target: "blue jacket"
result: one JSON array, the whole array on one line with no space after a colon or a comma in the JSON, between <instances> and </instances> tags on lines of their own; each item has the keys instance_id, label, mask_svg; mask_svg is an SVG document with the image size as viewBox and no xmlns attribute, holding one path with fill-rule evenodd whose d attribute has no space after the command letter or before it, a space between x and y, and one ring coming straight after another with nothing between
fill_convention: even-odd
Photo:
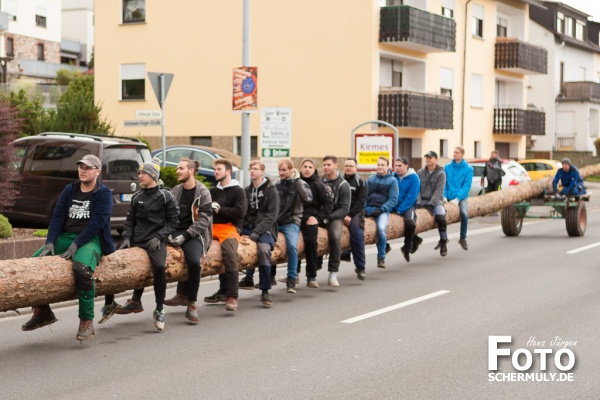
<instances>
[{"instance_id":1,"label":"blue jacket","mask_svg":"<svg viewBox=\"0 0 600 400\"><path fill-rule=\"evenodd\" d=\"M571 164L568 172L565 172L561 167L557 172L553 181L554 193L558 193L558 182L560 181L563 188L560 192L560 194L567 194L577 195L586 193L585 187L583 185L583 179L579 173L578 169L573 165Z\"/></svg>"},{"instance_id":2,"label":"blue jacket","mask_svg":"<svg viewBox=\"0 0 600 400\"><path fill-rule=\"evenodd\" d=\"M80 247L92 240L95 236L99 236L103 255L112 254L115 250L114 242L111 235L110 220L113 204L112 194L110 189L99 181L90 196L90 219L88 224L84 230L80 232L74 242L79 247ZM46 243L51 243L55 244L58 237L61 233L68 216L75 190L81 185L80 181L66 186L61 195L53 211L52 218L50 222Z\"/></svg>"},{"instance_id":3,"label":"blue jacket","mask_svg":"<svg viewBox=\"0 0 600 400\"><path fill-rule=\"evenodd\" d=\"M398 200L398 186L397 182L389 172L384 175L375 174L370 176L367 181L367 198L365 202L365 208L368 217L375 209L380 209L384 212L392 212Z\"/></svg>"},{"instance_id":4,"label":"blue jacket","mask_svg":"<svg viewBox=\"0 0 600 400\"><path fill-rule=\"evenodd\" d=\"M402 215L412 207L416 206L417 198L420 192L420 180L413 168L409 168L406 174L402 177L395 172L393 175L398 183L399 192L398 199L395 209L396 212Z\"/></svg>"},{"instance_id":5,"label":"blue jacket","mask_svg":"<svg viewBox=\"0 0 600 400\"><path fill-rule=\"evenodd\" d=\"M459 163L457 163L453 160L444 167L446 174L446 183L444 191L444 196L449 201L454 199L463 200L467 198L472 184L473 172L473 168L464 159Z\"/></svg>"}]
</instances>

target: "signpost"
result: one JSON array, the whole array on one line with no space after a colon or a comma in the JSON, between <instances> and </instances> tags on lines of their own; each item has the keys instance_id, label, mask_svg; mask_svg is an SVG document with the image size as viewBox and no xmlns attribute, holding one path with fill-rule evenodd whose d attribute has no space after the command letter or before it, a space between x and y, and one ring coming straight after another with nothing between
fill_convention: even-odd
<instances>
[{"instance_id":1,"label":"signpost","mask_svg":"<svg viewBox=\"0 0 600 400\"><path fill-rule=\"evenodd\" d=\"M384 121L375 120L373 121L367 121L358 125L351 131L352 149L352 154L358 161L358 171L363 172L370 172L376 170L377 160L380 156L388 157L392 166L398 154L399 133L396 127ZM372 125L383 124L393 129L394 133L355 133L357 129L368 124L374 124Z\"/></svg>"},{"instance_id":2,"label":"signpost","mask_svg":"<svg viewBox=\"0 0 600 400\"><path fill-rule=\"evenodd\" d=\"M162 147L164 153L166 146L166 136L165 107L165 103L166 97L175 74L165 73L148 72L148 76L158 101L161 108L161 115L162 137ZM163 157L162 167L166 167L166 157Z\"/></svg>"},{"instance_id":3,"label":"signpost","mask_svg":"<svg viewBox=\"0 0 600 400\"><path fill-rule=\"evenodd\" d=\"M291 118L292 120L291 108L287 107L263 107L261 110L261 159L266 167L266 173L273 176L277 176L278 172L277 163L280 158L286 157L290 157L291 151Z\"/></svg>"}]
</instances>

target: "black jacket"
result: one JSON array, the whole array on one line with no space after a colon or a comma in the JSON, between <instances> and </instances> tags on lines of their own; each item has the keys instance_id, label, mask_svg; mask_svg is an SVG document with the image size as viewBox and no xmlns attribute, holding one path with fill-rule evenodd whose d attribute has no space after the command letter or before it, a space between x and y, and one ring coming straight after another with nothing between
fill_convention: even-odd
<instances>
[{"instance_id":1,"label":"black jacket","mask_svg":"<svg viewBox=\"0 0 600 400\"><path fill-rule=\"evenodd\" d=\"M218 213L213 213L213 224L222 224L231 223L237 228L238 232L241 232L243 222L247 209L247 201L245 192L237 180L232 180L229 185L222 187L220 183L216 186L211 188L210 191L211 197L213 202L217 202L220 206L220 209Z\"/></svg>"},{"instance_id":2,"label":"black jacket","mask_svg":"<svg viewBox=\"0 0 600 400\"><path fill-rule=\"evenodd\" d=\"M483 169L481 177L482 181L487 176L488 181L493 183L502 181L502 161L498 158L490 158Z\"/></svg>"},{"instance_id":3,"label":"black jacket","mask_svg":"<svg viewBox=\"0 0 600 400\"><path fill-rule=\"evenodd\" d=\"M278 233L277 221L279 210L279 198L277 190L274 185L270 182L269 178L265 178L261 185L256 189L252 183L245 188L246 197L248 204L248 209L244 219L244 227L250 227L252 231L261 235L269 231L276 241Z\"/></svg>"},{"instance_id":4,"label":"black jacket","mask_svg":"<svg viewBox=\"0 0 600 400\"><path fill-rule=\"evenodd\" d=\"M289 179L281 180L277 181L275 185L279 195L280 205L278 220L278 225L285 225L293 223L297 225L300 225L303 212L303 202L309 201L307 190L310 193L310 188L306 182L300 179L293 179L295 180Z\"/></svg>"},{"instance_id":5,"label":"black jacket","mask_svg":"<svg viewBox=\"0 0 600 400\"><path fill-rule=\"evenodd\" d=\"M348 182L350 188L351 198L350 209L348 213L348 216L352 217L363 212L365 203L367 196L367 190L366 181L358 175L344 175L344 179Z\"/></svg>"},{"instance_id":6,"label":"black jacket","mask_svg":"<svg viewBox=\"0 0 600 400\"><path fill-rule=\"evenodd\" d=\"M330 188L321 182L321 181L316 173L306 179L303 175L301 179L307 183L310 189L311 195L309 201L304 202L303 219L306 219L313 215L317 219L320 225L325 225L329 223L329 217L333 210L333 202Z\"/></svg>"},{"instance_id":7,"label":"black jacket","mask_svg":"<svg viewBox=\"0 0 600 400\"><path fill-rule=\"evenodd\" d=\"M322 176L322 182L331 189L333 205L333 211L329 217L329 220L344 219L349 212L351 200L350 188L348 184L344 179L339 172L336 171L336 178L332 180L328 180L326 176Z\"/></svg>"},{"instance_id":8,"label":"black jacket","mask_svg":"<svg viewBox=\"0 0 600 400\"><path fill-rule=\"evenodd\" d=\"M176 200L170 191L157 186L152 188L139 190L132 197L122 236L130 239L135 243L141 243L146 242L153 238L159 238L162 242L166 240L167 236L177 229L179 212Z\"/></svg>"}]
</instances>

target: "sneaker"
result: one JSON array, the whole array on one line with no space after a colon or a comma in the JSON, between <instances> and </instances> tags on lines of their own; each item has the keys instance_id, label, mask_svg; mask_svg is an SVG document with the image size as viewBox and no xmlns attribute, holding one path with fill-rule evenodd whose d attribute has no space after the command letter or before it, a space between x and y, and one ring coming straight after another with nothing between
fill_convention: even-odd
<instances>
[{"instance_id":1,"label":"sneaker","mask_svg":"<svg viewBox=\"0 0 600 400\"><path fill-rule=\"evenodd\" d=\"M170 299L164 300L164 304L168 306L188 306L189 302L187 296L182 294L177 293Z\"/></svg>"},{"instance_id":2,"label":"sneaker","mask_svg":"<svg viewBox=\"0 0 600 400\"><path fill-rule=\"evenodd\" d=\"M340 260L343 261L347 262L351 262L351 253L345 251L341 253Z\"/></svg>"},{"instance_id":3,"label":"sneaker","mask_svg":"<svg viewBox=\"0 0 600 400\"><path fill-rule=\"evenodd\" d=\"M233 311L233 312L237 311L238 305L237 299L233 297L227 297L226 300L226 310L229 311Z\"/></svg>"},{"instance_id":4,"label":"sneaker","mask_svg":"<svg viewBox=\"0 0 600 400\"><path fill-rule=\"evenodd\" d=\"M365 269L361 268L356 268L355 271L356 274L358 279L364 281L366 278L366 274Z\"/></svg>"},{"instance_id":5,"label":"sneaker","mask_svg":"<svg viewBox=\"0 0 600 400\"><path fill-rule=\"evenodd\" d=\"M105 304L102 309L102 317L99 321L98 323L101 324L105 322L112 317L121 306L117 303L114 300L111 304L107 305Z\"/></svg>"},{"instance_id":6,"label":"sneaker","mask_svg":"<svg viewBox=\"0 0 600 400\"><path fill-rule=\"evenodd\" d=\"M390 244L386 242L386 248L385 250L386 256L392 249Z\"/></svg>"},{"instance_id":7,"label":"sneaker","mask_svg":"<svg viewBox=\"0 0 600 400\"><path fill-rule=\"evenodd\" d=\"M29 321L22 325L22 331L29 331L37 329L51 324L57 321L52 311L49 306L42 306L40 307L33 307L33 315Z\"/></svg>"},{"instance_id":8,"label":"sneaker","mask_svg":"<svg viewBox=\"0 0 600 400\"><path fill-rule=\"evenodd\" d=\"M269 295L268 291L263 291L261 295L261 299L260 300L261 304L262 304L267 307L271 307L272 306L272 302Z\"/></svg>"},{"instance_id":9,"label":"sneaker","mask_svg":"<svg viewBox=\"0 0 600 400\"><path fill-rule=\"evenodd\" d=\"M401 249L401 251L404 257L407 262L410 262L410 252L404 245Z\"/></svg>"},{"instance_id":10,"label":"sneaker","mask_svg":"<svg viewBox=\"0 0 600 400\"><path fill-rule=\"evenodd\" d=\"M153 314L155 328L159 331L163 331L164 330L165 322L165 311L163 310L159 311L155 310Z\"/></svg>"},{"instance_id":11,"label":"sneaker","mask_svg":"<svg viewBox=\"0 0 600 400\"><path fill-rule=\"evenodd\" d=\"M316 280L316 278L308 278L307 283L307 287L312 288L319 288L319 286Z\"/></svg>"},{"instance_id":12,"label":"sneaker","mask_svg":"<svg viewBox=\"0 0 600 400\"><path fill-rule=\"evenodd\" d=\"M300 280L299 276L297 277L296 278L295 283L296 285L300 284Z\"/></svg>"},{"instance_id":13,"label":"sneaker","mask_svg":"<svg viewBox=\"0 0 600 400\"><path fill-rule=\"evenodd\" d=\"M92 338L95 334L95 332L92 320L80 320L79 328L77 333L76 340L82 341L85 340Z\"/></svg>"},{"instance_id":14,"label":"sneaker","mask_svg":"<svg viewBox=\"0 0 600 400\"><path fill-rule=\"evenodd\" d=\"M255 287L253 280L253 279L246 276L242 279L240 280L239 285L239 289L249 290L253 290Z\"/></svg>"},{"instance_id":15,"label":"sneaker","mask_svg":"<svg viewBox=\"0 0 600 400\"><path fill-rule=\"evenodd\" d=\"M197 323L199 322L199 317L197 311L197 306L194 304L188 304L185 316L190 322Z\"/></svg>"},{"instance_id":16,"label":"sneaker","mask_svg":"<svg viewBox=\"0 0 600 400\"><path fill-rule=\"evenodd\" d=\"M221 302L226 302L226 298L224 294L222 292L218 291L213 294L213 295L205 297L204 302L211 304L215 304Z\"/></svg>"},{"instance_id":17,"label":"sneaker","mask_svg":"<svg viewBox=\"0 0 600 400\"><path fill-rule=\"evenodd\" d=\"M381 258L378 258L377 263L377 267L380 268L384 269L386 268L385 259Z\"/></svg>"},{"instance_id":18,"label":"sneaker","mask_svg":"<svg viewBox=\"0 0 600 400\"><path fill-rule=\"evenodd\" d=\"M329 286L334 287L339 287L339 283L337 279L336 275L337 274L332 272L332 273L329 274L328 283Z\"/></svg>"},{"instance_id":19,"label":"sneaker","mask_svg":"<svg viewBox=\"0 0 600 400\"><path fill-rule=\"evenodd\" d=\"M468 250L468 247L466 239L461 239L460 238L459 243L461 246L465 251Z\"/></svg>"},{"instance_id":20,"label":"sneaker","mask_svg":"<svg viewBox=\"0 0 600 400\"><path fill-rule=\"evenodd\" d=\"M282 278L277 278L277 280L278 282L287 283L288 278L286 277L280 277Z\"/></svg>"},{"instance_id":21,"label":"sneaker","mask_svg":"<svg viewBox=\"0 0 600 400\"><path fill-rule=\"evenodd\" d=\"M440 250L440 254L443 258L444 257L447 255L447 240L443 240L445 241L440 241L440 246L439 244Z\"/></svg>"},{"instance_id":22,"label":"sneaker","mask_svg":"<svg viewBox=\"0 0 600 400\"><path fill-rule=\"evenodd\" d=\"M291 294L295 294L296 292L295 285L296 287L296 279L292 278L287 278L286 283L287 289L287 293Z\"/></svg>"},{"instance_id":23,"label":"sneaker","mask_svg":"<svg viewBox=\"0 0 600 400\"><path fill-rule=\"evenodd\" d=\"M410 253L413 254L417 251L420 245L422 244L423 240L423 239L416 235L415 235L413 239L412 247Z\"/></svg>"},{"instance_id":24,"label":"sneaker","mask_svg":"<svg viewBox=\"0 0 600 400\"><path fill-rule=\"evenodd\" d=\"M122 315L122 314L139 313L144 311L141 301L137 301L132 299L128 299L125 305L126 306L119 307L116 311L116 313Z\"/></svg>"},{"instance_id":25,"label":"sneaker","mask_svg":"<svg viewBox=\"0 0 600 400\"><path fill-rule=\"evenodd\" d=\"M270 280L271 282L271 286L275 286L277 285L277 281L276 277L272 276L271 276Z\"/></svg>"}]
</instances>

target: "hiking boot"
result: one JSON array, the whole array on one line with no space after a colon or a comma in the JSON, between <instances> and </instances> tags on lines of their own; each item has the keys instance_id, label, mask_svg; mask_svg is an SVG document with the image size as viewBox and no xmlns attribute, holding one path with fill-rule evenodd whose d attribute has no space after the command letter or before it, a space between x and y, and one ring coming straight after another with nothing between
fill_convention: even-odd
<instances>
[{"instance_id":1,"label":"hiking boot","mask_svg":"<svg viewBox=\"0 0 600 400\"><path fill-rule=\"evenodd\" d=\"M277 280L275 276L271 276L270 280L271 286L276 286L278 284Z\"/></svg>"},{"instance_id":2,"label":"hiking boot","mask_svg":"<svg viewBox=\"0 0 600 400\"><path fill-rule=\"evenodd\" d=\"M307 283L307 287L312 288L319 288L319 286L316 280L316 278L308 278Z\"/></svg>"},{"instance_id":3,"label":"hiking boot","mask_svg":"<svg viewBox=\"0 0 600 400\"><path fill-rule=\"evenodd\" d=\"M238 305L237 299L233 297L227 297L226 300L226 310L229 311L233 311L233 312L237 311Z\"/></svg>"},{"instance_id":4,"label":"hiking boot","mask_svg":"<svg viewBox=\"0 0 600 400\"><path fill-rule=\"evenodd\" d=\"M164 300L164 304L168 306L188 306L189 302L187 296L182 294L177 293L170 299Z\"/></svg>"},{"instance_id":5,"label":"hiking boot","mask_svg":"<svg viewBox=\"0 0 600 400\"><path fill-rule=\"evenodd\" d=\"M392 249L390 244L386 242L386 247L385 252L386 256Z\"/></svg>"},{"instance_id":6,"label":"hiking boot","mask_svg":"<svg viewBox=\"0 0 600 400\"><path fill-rule=\"evenodd\" d=\"M213 294L213 295L205 297L204 302L211 304L215 304L221 302L225 302L226 300L225 294L219 291L218 291Z\"/></svg>"},{"instance_id":7,"label":"hiking boot","mask_svg":"<svg viewBox=\"0 0 600 400\"><path fill-rule=\"evenodd\" d=\"M199 318L197 310L197 306L194 304L188 304L185 316L190 322L197 323L199 322Z\"/></svg>"},{"instance_id":8,"label":"hiking boot","mask_svg":"<svg viewBox=\"0 0 600 400\"><path fill-rule=\"evenodd\" d=\"M263 291L261 295L261 299L260 300L261 304L262 304L267 307L271 307L272 306L272 302L269 294L268 291Z\"/></svg>"},{"instance_id":9,"label":"hiking boot","mask_svg":"<svg viewBox=\"0 0 600 400\"><path fill-rule=\"evenodd\" d=\"M328 281L328 285L332 287L339 287L339 283L336 276L336 273L332 272L329 275Z\"/></svg>"},{"instance_id":10,"label":"hiking boot","mask_svg":"<svg viewBox=\"0 0 600 400\"><path fill-rule=\"evenodd\" d=\"M85 340L92 338L95 334L95 332L92 320L80 320L79 328L77 333L76 340L82 341Z\"/></svg>"},{"instance_id":11,"label":"hiking boot","mask_svg":"<svg viewBox=\"0 0 600 400\"><path fill-rule=\"evenodd\" d=\"M253 279L246 276L239 282L239 289L249 290L253 290L255 287L253 280Z\"/></svg>"},{"instance_id":12,"label":"hiking boot","mask_svg":"<svg viewBox=\"0 0 600 400\"><path fill-rule=\"evenodd\" d=\"M384 269L386 268L385 259L381 258L378 258L377 263L377 267L380 268Z\"/></svg>"},{"instance_id":13,"label":"hiking boot","mask_svg":"<svg viewBox=\"0 0 600 400\"><path fill-rule=\"evenodd\" d=\"M444 257L447 255L447 240L441 240L439 245L440 249L440 254L443 258Z\"/></svg>"},{"instance_id":14,"label":"hiking boot","mask_svg":"<svg viewBox=\"0 0 600 400\"><path fill-rule=\"evenodd\" d=\"M423 239L416 235L415 235L413 239L412 248L410 252L412 254L414 254L418 249L421 244L422 244L423 240Z\"/></svg>"},{"instance_id":15,"label":"hiking boot","mask_svg":"<svg viewBox=\"0 0 600 400\"><path fill-rule=\"evenodd\" d=\"M468 247L466 239L461 239L460 238L459 243L461 246L465 251L468 250Z\"/></svg>"},{"instance_id":16,"label":"hiking boot","mask_svg":"<svg viewBox=\"0 0 600 400\"><path fill-rule=\"evenodd\" d=\"M366 278L366 274L365 269L361 268L356 268L355 271L356 274L358 279L364 281Z\"/></svg>"},{"instance_id":17,"label":"hiking boot","mask_svg":"<svg viewBox=\"0 0 600 400\"><path fill-rule=\"evenodd\" d=\"M404 246L401 249L401 251L404 257L407 262L410 262L410 253L409 249Z\"/></svg>"},{"instance_id":18,"label":"hiking boot","mask_svg":"<svg viewBox=\"0 0 600 400\"><path fill-rule=\"evenodd\" d=\"M112 317L121 306L117 303L114 300L112 303L107 305L105 304L102 308L102 318L98 321L100 322L97 323L102 324Z\"/></svg>"},{"instance_id":19,"label":"hiking boot","mask_svg":"<svg viewBox=\"0 0 600 400\"><path fill-rule=\"evenodd\" d=\"M29 331L37 329L51 324L57 321L54 314L50 308L50 306L46 305L47 306L33 307L33 315L29 321L22 325L22 331Z\"/></svg>"},{"instance_id":20,"label":"hiking boot","mask_svg":"<svg viewBox=\"0 0 600 400\"><path fill-rule=\"evenodd\" d=\"M343 261L347 262L351 262L351 253L345 251L341 253L340 260Z\"/></svg>"},{"instance_id":21,"label":"hiking boot","mask_svg":"<svg viewBox=\"0 0 600 400\"><path fill-rule=\"evenodd\" d=\"M163 331L165 326L165 311L163 310L159 311L155 309L153 315L155 328L159 331Z\"/></svg>"},{"instance_id":22,"label":"hiking boot","mask_svg":"<svg viewBox=\"0 0 600 400\"><path fill-rule=\"evenodd\" d=\"M286 283L287 289L287 293L291 294L295 294L296 292L295 285L296 287L296 279L292 278L287 278Z\"/></svg>"},{"instance_id":23,"label":"hiking boot","mask_svg":"<svg viewBox=\"0 0 600 400\"><path fill-rule=\"evenodd\" d=\"M116 311L116 313L122 315L122 314L139 313L144 311L141 301L137 301L132 299L128 299L125 305L121 307L119 307Z\"/></svg>"}]
</instances>

